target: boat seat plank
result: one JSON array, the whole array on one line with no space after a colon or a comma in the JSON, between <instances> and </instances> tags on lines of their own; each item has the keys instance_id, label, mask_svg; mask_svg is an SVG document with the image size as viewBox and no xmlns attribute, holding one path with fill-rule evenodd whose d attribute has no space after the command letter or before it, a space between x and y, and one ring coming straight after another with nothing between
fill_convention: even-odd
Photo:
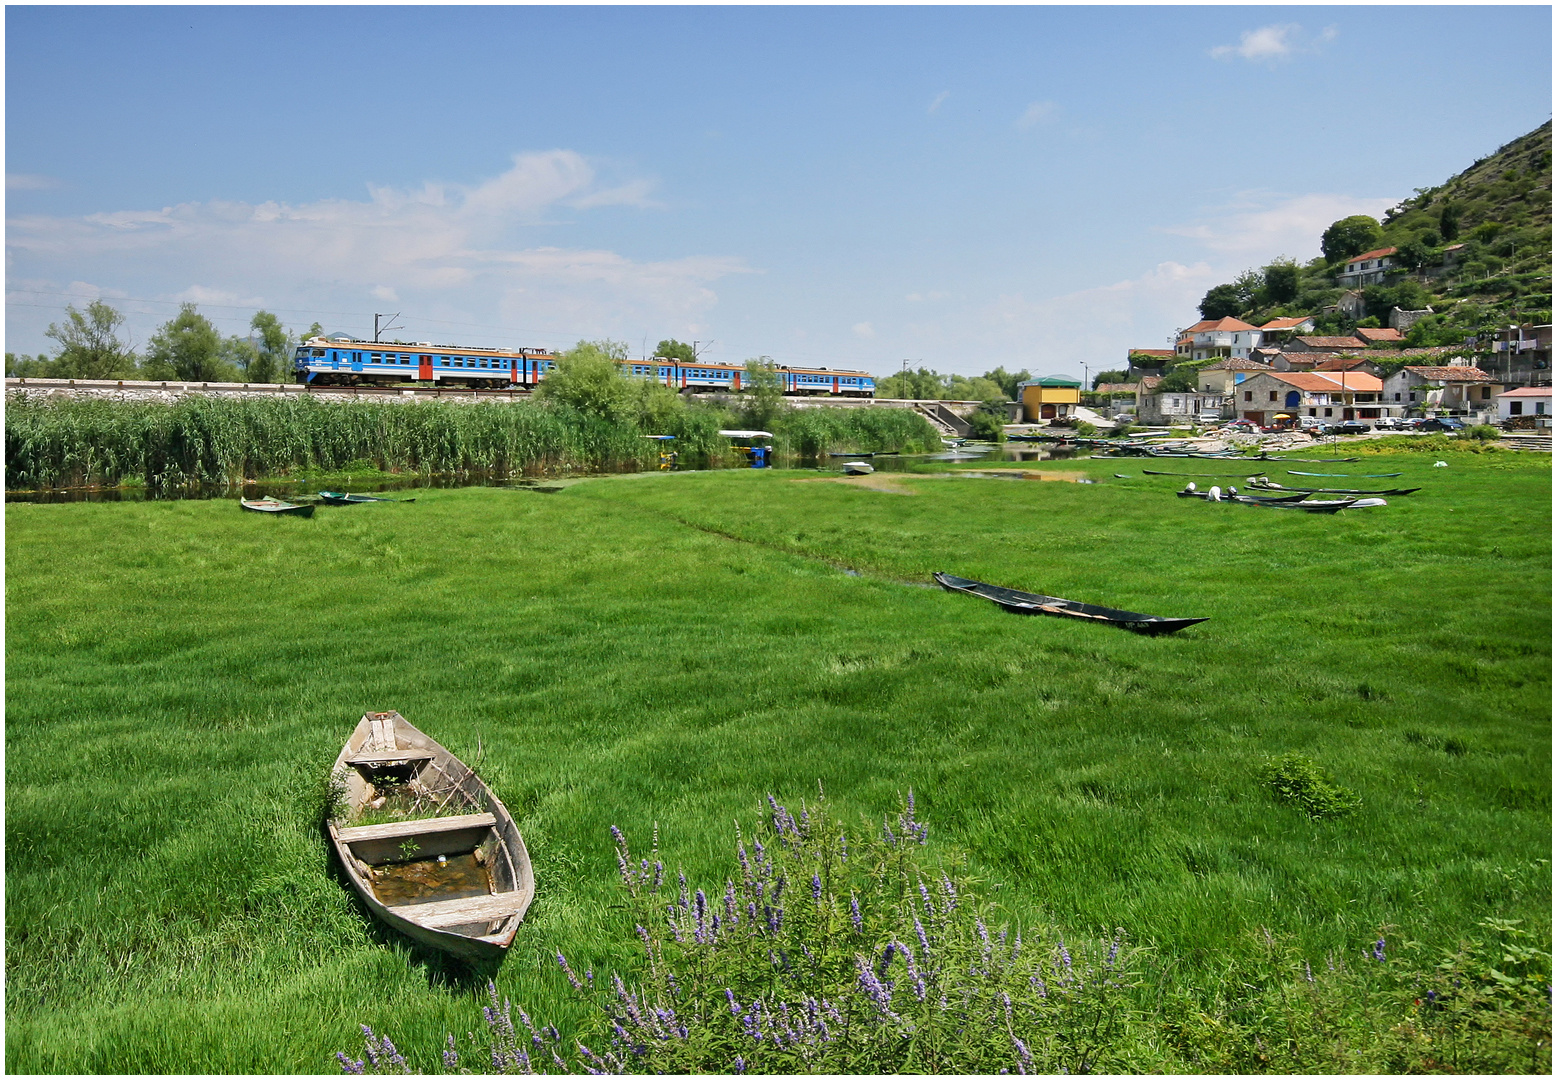
<instances>
[{"instance_id":1,"label":"boat seat plank","mask_svg":"<svg viewBox=\"0 0 1557 1080\"><path fill-rule=\"evenodd\" d=\"M489 813L449 817L429 818L362 826L338 828L340 842L348 844L368 840L378 840L431 834L465 829L489 827L496 825L496 818Z\"/></svg>"},{"instance_id":2,"label":"boat seat plank","mask_svg":"<svg viewBox=\"0 0 1557 1080\"><path fill-rule=\"evenodd\" d=\"M345 763L349 765L370 764L379 764L393 762L431 760L436 756L432 751L421 749L366 751L345 758Z\"/></svg>"},{"instance_id":3,"label":"boat seat plank","mask_svg":"<svg viewBox=\"0 0 1557 1080\"><path fill-rule=\"evenodd\" d=\"M468 923L501 919L518 913L523 906L521 892L508 892L502 894L468 897L459 899L390 907L389 911L398 916L431 928L437 928Z\"/></svg>"}]
</instances>

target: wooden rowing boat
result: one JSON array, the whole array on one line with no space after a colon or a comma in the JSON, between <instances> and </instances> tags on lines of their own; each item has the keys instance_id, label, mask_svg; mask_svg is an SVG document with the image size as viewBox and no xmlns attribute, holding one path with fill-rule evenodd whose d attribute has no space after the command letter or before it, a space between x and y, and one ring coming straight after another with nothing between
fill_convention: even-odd
<instances>
[{"instance_id":1,"label":"wooden rowing boat","mask_svg":"<svg viewBox=\"0 0 1557 1080\"><path fill-rule=\"evenodd\" d=\"M869 463L861 461L850 461L844 463L841 467L844 473L850 475L867 475L875 471L873 466Z\"/></svg>"},{"instance_id":2,"label":"wooden rowing boat","mask_svg":"<svg viewBox=\"0 0 1557 1080\"><path fill-rule=\"evenodd\" d=\"M313 504L296 504L268 497L260 499L239 499L242 509L254 512L312 517L315 508Z\"/></svg>"},{"instance_id":3,"label":"wooden rowing boat","mask_svg":"<svg viewBox=\"0 0 1557 1080\"><path fill-rule=\"evenodd\" d=\"M318 494L322 502L331 505L350 505L364 503L382 502L399 503L410 503L415 502L415 498L405 499L394 499L365 495L326 491L320 491Z\"/></svg>"},{"instance_id":4,"label":"wooden rowing boat","mask_svg":"<svg viewBox=\"0 0 1557 1080\"><path fill-rule=\"evenodd\" d=\"M1309 493L1301 492L1280 495L1264 496L1245 495L1231 490L1219 498L1226 500L1235 499L1239 500L1266 503L1296 503L1307 499ZM1210 500L1211 496L1209 492L1184 489L1176 493L1180 498L1200 498Z\"/></svg>"},{"instance_id":5,"label":"wooden rowing boat","mask_svg":"<svg viewBox=\"0 0 1557 1080\"><path fill-rule=\"evenodd\" d=\"M1331 494L1363 497L1368 496L1405 496L1422 490L1421 488L1369 490L1296 487L1289 487L1255 477L1250 477L1247 481L1248 486L1265 490L1304 492L1308 494Z\"/></svg>"},{"instance_id":6,"label":"wooden rowing boat","mask_svg":"<svg viewBox=\"0 0 1557 1080\"><path fill-rule=\"evenodd\" d=\"M936 572L933 576L935 581L949 591L960 592L990 600L1006 611L1027 615L1047 615L1103 622L1151 636L1169 634L1208 619L1204 618L1165 618L1010 589L952 575Z\"/></svg>"},{"instance_id":7,"label":"wooden rowing boat","mask_svg":"<svg viewBox=\"0 0 1557 1080\"><path fill-rule=\"evenodd\" d=\"M477 964L503 958L534 895L534 874L522 836L507 809L469 767L394 711L365 714L338 755L331 776L345 791L326 825L349 881L375 916L418 942ZM366 814L394 815L398 810L406 819L353 825Z\"/></svg>"}]
</instances>

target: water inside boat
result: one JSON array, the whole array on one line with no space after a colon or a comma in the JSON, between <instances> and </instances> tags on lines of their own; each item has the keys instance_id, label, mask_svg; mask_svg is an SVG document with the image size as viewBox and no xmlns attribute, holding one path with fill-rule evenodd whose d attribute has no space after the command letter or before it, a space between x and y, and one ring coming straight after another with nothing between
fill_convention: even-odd
<instances>
[{"instance_id":1,"label":"water inside boat","mask_svg":"<svg viewBox=\"0 0 1557 1080\"><path fill-rule=\"evenodd\" d=\"M492 894L493 889L490 871L475 858L475 851L462 854L445 856L443 861L433 858L386 864L375 867L372 882L373 891L378 900L388 906L393 906L458 899Z\"/></svg>"}]
</instances>

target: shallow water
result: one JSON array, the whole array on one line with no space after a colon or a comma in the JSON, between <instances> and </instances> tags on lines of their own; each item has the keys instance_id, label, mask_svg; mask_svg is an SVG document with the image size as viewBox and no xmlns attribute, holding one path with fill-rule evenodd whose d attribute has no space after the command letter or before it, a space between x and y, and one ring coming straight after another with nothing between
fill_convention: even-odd
<instances>
[{"instance_id":1,"label":"shallow water","mask_svg":"<svg viewBox=\"0 0 1557 1080\"><path fill-rule=\"evenodd\" d=\"M6 492L5 501L44 503L146 501L177 499L225 499L269 497L312 500L320 490L346 490L356 494L372 494L480 486L547 490L554 478L470 473L456 476L426 476L354 480L339 477L322 480L250 482L239 485L213 485L163 490L140 488L78 488L57 490ZM1042 447L1029 444L1004 444L959 448L931 454L893 454L859 455L857 459L870 462L878 472L908 472L913 465L928 461L978 462L1060 460L1076 456L1075 449ZM834 472L853 455L817 457L774 457L772 469ZM689 465L677 471L714 471ZM574 473L571 478L592 474Z\"/></svg>"},{"instance_id":2,"label":"shallow water","mask_svg":"<svg viewBox=\"0 0 1557 1080\"><path fill-rule=\"evenodd\" d=\"M387 906L456 899L490 894L492 890L490 875L471 853L448 855L441 864L438 859L427 859L383 865L375 868L376 875L372 883L375 896Z\"/></svg>"}]
</instances>

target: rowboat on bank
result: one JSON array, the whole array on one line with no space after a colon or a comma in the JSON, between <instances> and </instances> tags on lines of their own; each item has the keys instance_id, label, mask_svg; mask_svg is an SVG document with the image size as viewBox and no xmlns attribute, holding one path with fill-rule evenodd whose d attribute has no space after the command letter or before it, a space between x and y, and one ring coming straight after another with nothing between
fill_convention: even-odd
<instances>
[{"instance_id":1,"label":"rowboat on bank","mask_svg":"<svg viewBox=\"0 0 1557 1080\"><path fill-rule=\"evenodd\" d=\"M239 499L242 509L253 512L311 517L315 508L313 504L296 504L273 498L267 497L259 499Z\"/></svg>"},{"instance_id":2,"label":"rowboat on bank","mask_svg":"<svg viewBox=\"0 0 1557 1080\"><path fill-rule=\"evenodd\" d=\"M1327 494L1369 497L1404 496L1420 491L1422 488L1368 490L1297 487L1289 487L1272 482L1263 477L1251 477L1246 479L1249 487L1267 490L1302 492L1306 494Z\"/></svg>"},{"instance_id":3,"label":"rowboat on bank","mask_svg":"<svg viewBox=\"0 0 1557 1080\"><path fill-rule=\"evenodd\" d=\"M1200 491L1187 488L1176 493L1180 498L1199 498L1213 501L1234 500L1267 503L1297 503L1307 499L1308 494L1304 492L1267 496L1244 495L1232 489L1215 500L1209 491Z\"/></svg>"},{"instance_id":4,"label":"rowboat on bank","mask_svg":"<svg viewBox=\"0 0 1557 1080\"><path fill-rule=\"evenodd\" d=\"M1357 475L1363 478L1390 478L1399 477L1403 473L1397 472L1383 474L1330 474L1290 470L1286 471L1292 475L1311 477L1338 478L1344 478Z\"/></svg>"},{"instance_id":5,"label":"rowboat on bank","mask_svg":"<svg viewBox=\"0 0 1557 1080\"><path fill-rule=\"evenodd\" d=\"M868 462L860 461L850 461L842 464L841 468L844 473L848 475L867 475L874 472L874 466Z\"/></svg>"},{"instance_id":6,"label":"rowboat on bank","mask_svg":"<svg viewBox=\"0 0 1557 1080\"><path fill-rule=\"evenodd\" d=\"M393 711L365 714L343 747L330 775L344 790L327 824L331 840L352 885L374 916L418 942L474 963L499 960L506 954L534 894L534 877L527 850L512 816L469 766ZM365 818L391 819L357 824Z\"/></svg>"},{"instance_id":7,"label":"rowboat on bank","mask_svg":"<svg viewBox=\"0 0 1557 1080\"><path fill-rule=\"evenodd\" d=\"M365 495L326 491L319 491L318 495L322 502L331 505L347 505L378 502L405 503L415 502L415 498L405 499L394 499Z\"/></svg>"},{"instance_id":8,"label":"rowboat on bank","mask_svg":"<svg viewBox=\"0 0 1557 1080\"><path fill-rule=\"evenodd\" d=\"M936 571L933 576L935 581L949 591L960 592L990 600L1006 611L1027 615L1047 615L1081 619L1112 624L1135 632L1153 636L1171 633L1207 620L1203 618L1168 618L1138 613L1001 587Z\"/></svg>"}]
</instances>

